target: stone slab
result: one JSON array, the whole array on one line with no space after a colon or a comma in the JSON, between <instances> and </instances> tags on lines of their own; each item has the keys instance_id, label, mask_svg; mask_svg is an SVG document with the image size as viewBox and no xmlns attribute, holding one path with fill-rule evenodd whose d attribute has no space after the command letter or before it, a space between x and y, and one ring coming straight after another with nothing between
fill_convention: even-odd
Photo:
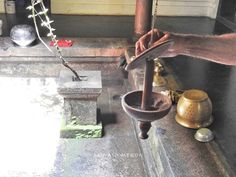
<instances>
[{"instance_id":1,"label":"stone slab","mask_svg":"<svg viewBox=\"0 0 236 177\"><path fill-rule=\"evenodd\" d=\"M51 64L61 64L61 63L60 59L55 57L55 56L15 56L7 56L9 57L0 56L0 62L4 63L7 62L17 63L36 64L40 63ZM71 65L73 65L76 63L84 64L86 63L93 64L95 63L102 64L119 63L119 57L97 57L78 56L72 57L68 56L63 58Z\"/></svg>"},{"instance_id":2,"label":"stone slab","mask_svg":"<svg viewBox=\"0 0 236 177\"><path fill-rule=\"evenodd\" d=\"M125 90L121 89L123 82L115 81L123 78L114 77L112 81L121 85L109 83L108 88L103 90L104 99L99 98L98 105L104 105L101 109L103 120L107 121L104 127L104 134L103 138L92 138L74 139L60 138L61 116L63 101L62 97L58 94L56 89L58 77L49 78L41 77L43 78L9 77L0 77L1 112L0 118L2 125L11 125L11 129L9 132L9 126L2 126L0 130L1 141L0 162L1 166L0 173L1 177L76 177L136 177L148 177L145 165L143 162L143 156L133 132L133 127L129 119L122 110L119 100L113 100L114 96L124 94ZM117 116L105 117L105 114L112 114ZM117 72L113 69L112 72L117 76ZM15 98L13 102L11 98Z\"/></svg>"},{"instance_id":3,"label":"stone slab","mask_svg":"<svg viewBox=\"0 0 236 177\"><path fill-rule=\"evenodd\" d=\"M102 71L78 71L78 75L81 76L86 76L87 78L87 80L77 81L73 81L72 78L74 76L72 72L68 70L63 70L60 72L59 81L58 92L66 98L73 98L73 99L77 98L90 100L92 99L96 100L99 95L100 95L102 91L101 72Z\"/></svg>"},{"instance_id":4,"label":"stone slab","mask_svg":"<svg viewBox=\"0 0 236 177\"><path fill-rule=\"evenodd\" d=\"M127 40L123 38L66 38L67 40L71 40L74 42L72 47L61 48L63 56L66 57L78 57L78 56L82 57L86 56L87 57L117 57L123 54L128 44ZM21 47L17 46L13 43L9 37L1 37L0 40L0 57L9 57L13 56L22 57L42 57L47 56L45 57L55 56L55 51L54 47L49 47L54 53L51 52L40 42L32 46L26 47ZM43 38L46 44L50 44L50 40L47 38Z\"/></svg>"}]
</instances>

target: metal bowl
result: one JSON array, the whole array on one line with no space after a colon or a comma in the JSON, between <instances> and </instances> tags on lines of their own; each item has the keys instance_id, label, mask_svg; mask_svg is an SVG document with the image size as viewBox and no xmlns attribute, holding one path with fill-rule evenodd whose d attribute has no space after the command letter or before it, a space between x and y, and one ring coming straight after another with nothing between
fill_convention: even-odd
<instances>
[{"instance_id":1,"label":"metal bowl","mask_svg":"<svg viewBox=\"0 0 236 177\"><path fill-rule=\"evenodd\" d=\"M22 47L24 47L28 46L34 42L36 38L35 30L32 26L25 24L21 25L16 25L11 29L10 33L10 37L13 42Z\"/></svg>"},{"instance_id":2,"label":"metal bowl","mask_svg":"<svg viewBox=\"0 0 236 177\"><path fill-rule=\"evenodd\" d=\"M177 113L175 117L176 121L181 125L188 128L199 129L197 128L205 127L209 126L213 121L212 112L212 105L211 101L208 96L207 93L201 90L191 89L193 90L188 90L183 93L179 100L177 104Z\"/></svg>"},{"instance_id":3,"label":"metal bowl","mask_svg":"<svg viewBox=\"0 0 236 177\"><path fill-rule=\"evenodd\" d=\"M122 106L126 113L131 117L142 122L149 122L157 120L167 115L171 108L172 104L172 103L168 96L166 96L160 93L152 92L151 101L151 105L148 110L143 110L141 109L142 95L143 91L138 91L133 91L129 92L122 97Z\"/></svg>"}]
</instances>

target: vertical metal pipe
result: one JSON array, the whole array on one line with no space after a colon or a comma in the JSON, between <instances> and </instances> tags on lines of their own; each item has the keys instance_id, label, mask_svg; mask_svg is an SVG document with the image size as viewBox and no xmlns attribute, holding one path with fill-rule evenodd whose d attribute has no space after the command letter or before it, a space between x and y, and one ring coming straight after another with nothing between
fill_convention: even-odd
<instances>
[{"instance_id":1,"label":"vertical metal pipe","mask_svg":"<svg viewBox=\"0 0 236 177\"><path fill-rule=\"evenodd\" d=\"M151 105L151 101L152 91L153 85L152 87L154 72L154 66L155 68L154 60L150 60L149 62L147 59L146 64L144 80L144 82L143 86L144 84L142 99L141 109L146 110L148 110L149 109Z\"/></svg>"},{"instance_id":2,"label":"vertical metal pipe","mask_svg":"<svg viewBox=\"0 0 236 177\"><path fill-rule=\"evenodd\" d=\"M150 60L149 62L147 59L146 64L144 80L144 85L142 97L141 109L146 110L150 110L152 97L152 91L153 85L152 87L154 72L154 60ZM149 130L151 126L151 122L140 122L139 125L139 127L141 131L139 135L140 138L142 139L146 139L148 138L148 134L147 133Z\"/></svg>"},{"instance_id":3,"label":"vertical metal pipe","mask_svg":"<svg viewBox=\"0 0 236 177\"><path fill-rule=\"evenodd\" d=\"M136 0L136 6L135 17L135 21L134 34L137 39L149 31L150 31L151 27L152 11L153 0Z\"/></svg>"}]
</instances>

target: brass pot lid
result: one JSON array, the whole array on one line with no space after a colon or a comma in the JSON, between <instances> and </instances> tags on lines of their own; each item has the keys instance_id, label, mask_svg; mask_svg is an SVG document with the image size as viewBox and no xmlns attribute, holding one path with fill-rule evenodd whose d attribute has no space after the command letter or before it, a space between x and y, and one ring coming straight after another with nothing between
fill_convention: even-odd
<instances>
[{"instance_id":1,"label":"brass pot lid","mask_svg":"<svg viewBox=\"0 0 236 177\"><path fill-rule=\"evenodd\" d=\"M211 130L207 128L199 128L201 129L197 130L194 136L195 139L201 142L209 142L213 140L214 138L214 136Z\"/></svg>"}]
</instances>

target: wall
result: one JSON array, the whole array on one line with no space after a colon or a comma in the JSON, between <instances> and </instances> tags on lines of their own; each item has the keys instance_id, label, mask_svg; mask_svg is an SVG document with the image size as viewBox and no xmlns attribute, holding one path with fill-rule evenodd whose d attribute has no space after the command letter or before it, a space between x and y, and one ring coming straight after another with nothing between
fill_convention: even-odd
<instances>
[{"instance_id":1,"label":"wall","mask_svg":"<svg viewBox=\"0 0 236 177\"><path fill-rule=\"evenodd\" d=\"M72 0L68 1L62 0L51 0L51 11L52 13L67 14L89 14L110 15L132 15L134 14L135 4L135 0Z\"/></svg>"},{"instance_id":2,"label":"wall","mask_svg":"<svg viewBox=\"0 0 236 177\"><path fill-rule=\"evenodd\" d=\"M4 5L4 0L0 0L0 13L4 13L5 12Z\"/></svg>"},{"instance_id":3,"label":"wall","mask_svg":"<svg viewBox=\"0 0 236 177\"><path fill-rule=\"evenodd\" d=\"M101 15L133 15L135 11L135 0L51 0L51 12L55 14L80 14ZM166 16L207 16L213 18L217 17L216 16L219 0L159 0L158 14ZM3 1L5 0L0 0L0 12L4 12L4 8Z\"/></svg>"},{"instance_id":4,"label":"wall","mask_svg":"<svg viewBox=\"0 0 236 177\"><path fill-rule=\"evenodd\" d=\"M217 17L216 16L217 10L218 8L219 0L163 0L159 1L159 14L163 15L178 16L205 16L213 18Z\"/></svg>"},{"instance_id":5,"label":"wall","mask_svg":"<svg viewBox=\"0 0 236 177\"><path fill-rule=\"evenodd\" d=\"M93 14L100 15L133 15L135 11L135 0L77 0L72 0L68 1L62 0L51 0L51 7L52 13L59 14L88 14L95 15ZM219 0L159 0L159 4L158 13L159 15L170 16L207 16L213 18L217 17L216 16Z\"/></svg>"}]
</instances>

